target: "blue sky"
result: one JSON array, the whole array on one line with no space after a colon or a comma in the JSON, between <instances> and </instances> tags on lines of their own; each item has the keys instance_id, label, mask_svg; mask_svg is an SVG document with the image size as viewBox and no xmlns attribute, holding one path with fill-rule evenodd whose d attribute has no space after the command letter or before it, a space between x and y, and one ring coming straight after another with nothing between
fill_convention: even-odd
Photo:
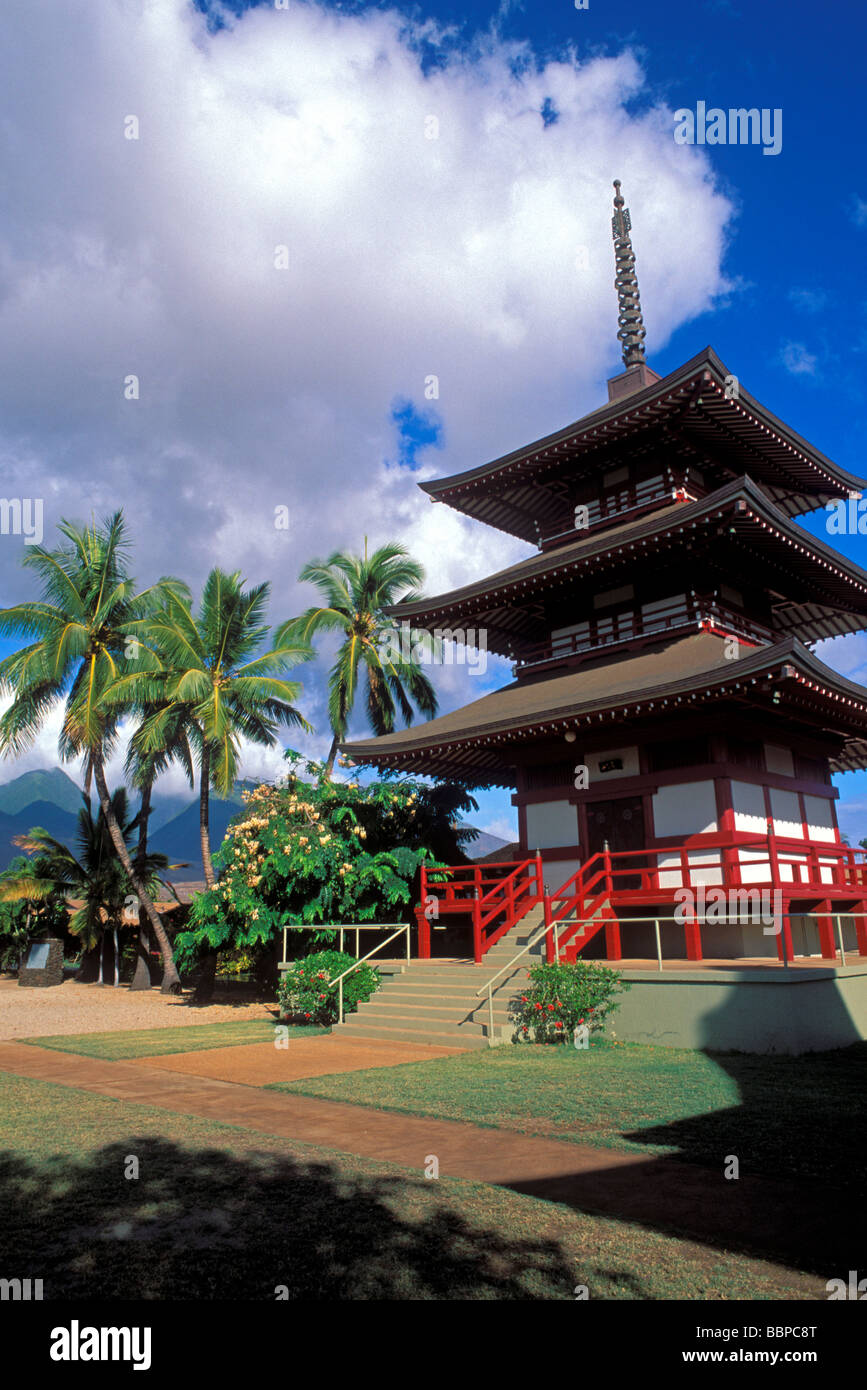
<instances>
[{"instance_id":1,"label":"blue sky","mask_svg":"<svg viewBox=\"0 0 867 1390\"><path fill-rule=\"evenodd\" d=\"M432 593L511 563L524 549L426 504L415 481L472 466L560 427L604 400L604 380L618 368L610 231L610 180L620 176L631 213L652 366L666 374L709 342L752 394L850 472L864 474L867 192L862 123L851 69L865 47L864 8L852 4L607 2L450 3L261 5L200 3L209 24L182 0L153 0L134 14L118 0L69 14L42 0L14 15L15 39L0 58L9 191L0 225L0 445L7 491L45 497L47 537L57 519L124 507L136 534L139 576L176 570L195 585L216 561L274 581L276 619L310 602L296 575L310 555L400 536L426 563ZM782 151L769 156L756 146L674 147L672 112L701 103L782 110ZM442 707L463 703L509 677L500 664L481 680L441 672ZM867 773L840 779L850 835L867 835ZM867 642L854 637L821 654L847 674L867 681ZM0 601L11 602L22 590L11 536L0 547ZM591 272L577 291L564 268L577 243L589 247ZM135 412L120 404L115 381L140 370L143 395ZM480 823L507 827L507 799L483 793ZM294 516L291 537L275 537L267 518L285 501ZM867 567L867 535L828 539ZM126 111L142 115L139 143L113 138ZM289 274L276 280L270 256L284 239L291 250ZM322 723L321 680L310 684L308 715ZM438 142L420 136L428 110L443 123ZM424 398L430 372L440 375L439 399ZM804 524L824 536L822 515Z\"/></svg>"}]
</instances>

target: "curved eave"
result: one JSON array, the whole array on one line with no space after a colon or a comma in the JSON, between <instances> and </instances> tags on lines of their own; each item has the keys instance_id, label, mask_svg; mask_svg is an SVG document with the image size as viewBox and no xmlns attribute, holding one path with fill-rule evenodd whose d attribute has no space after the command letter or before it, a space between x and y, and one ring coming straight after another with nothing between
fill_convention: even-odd
<instances>
[{"instance_id":1,"label":"curved eave","mask_svg":"<svg viewBox=\"0 0 867 1390\"><path fill-rule=\"evenodd\" d=\"M664 422L667 417L688 412L689 429L700 435L731 437L756 463L763 458L769 475L762 483L779 507L790 516L809 512L831 500L863 489L867 484L836 465L740 387L737 401L726 396L726 382L732 375L709 346L685 365L640 392L600 408L563 429L486 464L446 478L419 484L432 500L444 502L490 525L533 542L538 509L532 506L534 480L542 472L605 443ZM528 487L526 496L502 497L506 489ZM702 405L699 411L695 398L701 394Z\"/></svg>"},{"instance_id":2,"label":"curved eave","mask_svg":"<svg viewBox=\"0 0 867 1390\"><path fill-rule=\"evenodd\" d=\"M714 525L730 513L734 521L755 526L757 538L776 543L788 567L794 562L806 568L813 566L837 594L827 593L827 603L797 604L798 614L780 623L810 642L867 628L867 573L822 541L810 535L779 510L750 478L738 479L699 501L673 504L639 520L533 556L487 578L436 597L390 607L389 616L424 629L485 627L489 649L509 656L512 644L532 639L532 620L522 622L521 605L538 601L548 589L570 576L585 578L589 567L599 571L641 551L649 557L648 548L688 534L701 525ZM783 587L784 577L774 580Z\"/></svg>"},{"instance_id":3,"label":"curved eave","mask_svg":"<svg viewBox=\"0 0 867 1390\"><path fill-rule=\"evenodd\" d=\"M717 651L717 665L655 686L618 692L608 699L580 700L580 679L575 682L576 697L516 717L505 710L514 685L427 724L380 738L343 744L341 749L357 763L436 777L454 777L473 785L513 785L514 746L530 740L608 727L621 732L624 719L669 718L685 710L725 699L742 701L817 724L845 741L830 765L835 772L867 768L867 689L833 672L798 641L792 638L734 660L723 657L724 642L705 636L682 639L681 645L702 643L702 653ZM536 699L544 701L546 689L555 690L564 677L555 677L536 686Z\"/></svg>"}]
</instances>

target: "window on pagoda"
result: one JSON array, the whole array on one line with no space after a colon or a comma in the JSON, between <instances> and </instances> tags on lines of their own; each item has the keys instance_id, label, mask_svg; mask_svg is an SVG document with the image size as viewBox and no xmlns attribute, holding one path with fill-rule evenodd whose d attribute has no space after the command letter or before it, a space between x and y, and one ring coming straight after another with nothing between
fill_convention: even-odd
<instances>
[{"instance_id":1,"label":"window on pagoda","mask_svg":"<svg viewBox=\"0 0 867 1390\"><path fill-rule=\"evenodd\" d=\"M733 735L729 735L727 740L729 761L736 765L746 767L755 771L761 771L764 767L764 750L761 740L744 738Z\"/></svg>"},{"instance_id":2,"label":"window on pagoda","mask_svg":"<svg viewBox=\"0 0 867 1390\"><path fill-rule=\"evenodd\" d=\"M712 761L710 754L709 742L706 737L663 742L650 745L648 749L649 768L651 772L660 772L687 767L704 765Z\"/></svg>"},{"instance_id":3,"label":"window on pagoda","mask_svg":"<svg viewBox=\"0 0 867 1390\"><path fill-rule=\"evenodd\" d=\"M686 593L676 595L642 604L641 610L642 620L642 632L646 634L684 623L689 615L689 611Z\"/></svg>"},{"instance_id":4,"label":"window on pagoda","mask_svg":"<svg viewBox=\"0 0 867 1390\"><path fill-rule=\"evenodd\" d=\"M795 753L795 769L796 775L800 780L825 783L830 783L827 759Z\"/></svg>"}]
</instances>

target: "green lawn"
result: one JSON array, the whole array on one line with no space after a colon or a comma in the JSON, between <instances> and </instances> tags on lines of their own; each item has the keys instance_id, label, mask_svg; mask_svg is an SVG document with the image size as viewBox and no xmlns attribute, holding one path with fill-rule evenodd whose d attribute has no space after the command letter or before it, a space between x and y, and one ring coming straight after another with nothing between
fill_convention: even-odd
<instances>
[{"instance_id":1,"label":"green lawn","mask_svg":"<svg viewBox=\"0 0 867 1390\"><path fill-rule=\"evenodd\" d=\"M16 1039L16 1041L40 1047L106 1060L122 1060L273 1041L275 1022L264 1019L215 1024L71 1035L60 1035ZM326 1028L314 1026L292 1027L292 1035L317 1034L330 1031Z\"/></svg>"},{"instance_id":2,"label":"green lawn","mask_svg":"<svg viewBox=\"0 0 867 1390\"><path fill-rule=\"evenodd\" d=\"M325 1299L572 1300L578 1284L600 1299L824 1299L824 1280L486 1185L451 1179L428 1181L418 1172L45 1082L0 1074L0 1265L5 1277L42 1277L46 1299L274 1299L277 1286L286 1286L291 1298ZM136 1158L139 1176L127 1177Z\"/></svg>"},{"instance_id":3,"label":"green lawn","mask_svg":"<svg viewBox=\"0 0 867 1390\"><path fill-rule=\"evenodd\" d=\"M738 1154L742 1173L760 1173L777 1179L796 1177L861 1188L867 1178L867 1150L861 1141L867 1127L867 1045L861 1043L840 1051L796 1057L764 1057L741 1054L710 1055L686 1050L608 1043L581 1052L569 1047L507 1046L421 1063L274 1084L276 1089L401 1111L454 1119L634 1152L676 1155L688 1161L718 1167L726 1153Z\"/></svg>"}]
</instances>

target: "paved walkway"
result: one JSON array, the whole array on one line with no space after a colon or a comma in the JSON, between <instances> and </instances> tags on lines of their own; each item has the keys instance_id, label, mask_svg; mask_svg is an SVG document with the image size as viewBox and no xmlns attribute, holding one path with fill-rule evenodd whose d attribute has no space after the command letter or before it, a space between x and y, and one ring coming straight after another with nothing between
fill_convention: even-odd
<instances>
[{"instance_id":1,"label":"paved walkway","mask_svg":"<svg viewBox=\"0 0 867 1390\"><path fill-rule=\"evenodd\" d=\"M135 1059L135 1065L261 1087L277 1082L292 1081L308 1077L388 1067L462 1054L466 1049L423 1045L331 1035L292 1037L290 1029L289 1045L284 1049L275 1047L273 1042L247 1044Z\"/></svg>"},{"instance_id":2,"label":"paved walkway","mask_svg":"<svg viewBox=\"0 0 867 1390\"><path fill-rule=\"evenodd\" d=\"M17 1043L0 1043L0 1070L241 1127L400 1165L422 1174L430 1154L438 1157L440 1175L492 1183L591 1212L672 1231L719 1246L735 1247L794 1268L834 1270L841 1259L863 1246L863 1219L856 1205L815 1184L779 1182L748 1176L732 1181L724 1180L722 1154L718 1171L667 1159L630 1154L452 1121L379 1111L345 1103L274 1092L136 1062L108 1062Z\"/></svg>"}]
</instances>

